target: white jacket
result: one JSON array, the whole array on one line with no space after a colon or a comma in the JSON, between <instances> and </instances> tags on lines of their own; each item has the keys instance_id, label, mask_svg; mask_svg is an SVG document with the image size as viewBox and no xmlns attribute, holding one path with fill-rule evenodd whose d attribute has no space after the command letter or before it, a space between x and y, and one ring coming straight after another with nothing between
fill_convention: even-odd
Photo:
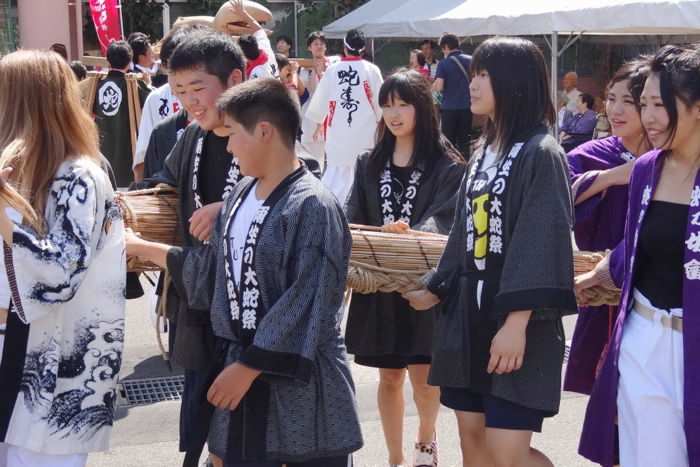
<instances>
[{"instance_id":1,"label":"white jacket","mask_svg":"<svg viewBox=\"0 0 700 467\"><path fill-rule=\"evenodd\" d=\"M146 153L152 132L156 125L170 116L176 114L182 107L178 99L172 92L170 84L167 83L162 86L153 90L148 96L143 107L141 119L139 126L135 156L134 154L133 168L138 165L144 163Z\"/></svg>"},{"instance_id":2,"label":"white jacket","mask_svg":"<svg viewBox=\"0 0 700 467\"><path fill-rule=\"evenodd\" d=\"M0 441L43 454L58 455L85 453L107 449L117 400L116 387L122 359L124 333L126 265L123 222L114 202L114 194L106 173L90 159L83 158L63 162L52 182L45 212L47 235L38 235L29 227L15 223L12 250L6 250L8 276L13 298L8 322L4 356L0 368L0 402L5 410L0 411L0 425L8 427L6 437Z\"/></svg>"},{"instance_id":3,"label":"white jacket","mask_svg":"<svg viewBox=\"0 0 700 467\"><path fill-rule=\"evenodd\" d=\"M381 72L377 66L358 57L344 57L341 61L329 66L317 87L306 113L306 117L318 124L326 124L326 141L325 148L328 166L353 167L358 156L374 147L377 124L382 117L382 112L378 102L378 95L383 81Z\"/></svg>"}]
</instances>

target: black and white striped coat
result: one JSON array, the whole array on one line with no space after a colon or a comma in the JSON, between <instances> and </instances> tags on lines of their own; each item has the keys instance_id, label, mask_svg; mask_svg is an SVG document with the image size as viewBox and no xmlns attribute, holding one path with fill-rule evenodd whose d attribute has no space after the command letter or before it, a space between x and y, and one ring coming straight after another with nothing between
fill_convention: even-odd
<instances>
[{"instance_id":1,"label":"black and white striped coat","mask_svg":"<svg viewBox=\"0 0 700 467\"><path fill-rule=\"evenodd\" d=\"M210 432L209 445L211 451L228 459L299 461L349 454L363 446L354 398L354 386L348 365L344 341L341 335L342 308L351 244L350 233L341 208L334 196L304 167L305 173L290 185L269 213L258 238L255 266L262 302L260 319L252 345L244 347L233 330L224 266L223 226L236 201L253 180L244 178L226 201L208 246L189 249L172 249L168 257L168 268L177 286L193 308L210 309L214 331L224 344L225 365L238 361L263 372L234 413L217 410Z\"/></svg>"}]
</instances>

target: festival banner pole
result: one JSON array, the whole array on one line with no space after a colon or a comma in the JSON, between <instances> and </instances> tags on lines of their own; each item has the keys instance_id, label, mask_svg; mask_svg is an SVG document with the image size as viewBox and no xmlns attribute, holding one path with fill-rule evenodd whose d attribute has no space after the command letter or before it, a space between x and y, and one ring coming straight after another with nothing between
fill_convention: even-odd
<instances>
[{"instance_id":1,"label":"festival banner pole","mask_svg":"<svg viewBox=\"0 0 700 467\"><path fill-rule=\"evenodd\" d=\"M126 39L124 27L123 16L122 0L118 0L118 4L117 8L119 9L120 24L122 41Z\"/></svg>"}]
</instances>

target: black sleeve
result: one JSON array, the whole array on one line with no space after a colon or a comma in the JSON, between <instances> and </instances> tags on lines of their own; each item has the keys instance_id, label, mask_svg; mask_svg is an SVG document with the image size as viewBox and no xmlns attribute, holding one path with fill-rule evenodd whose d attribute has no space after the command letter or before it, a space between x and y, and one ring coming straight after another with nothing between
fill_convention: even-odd
<instances>
[{"instance_id":1,"label":"black sleeve","mask_svg":"<svg viewBox=\"0 0 700 467\"><path fill-rule=\"evenodd\" d=\"M356 163L353 185L348 198L345 203L345 213L349 223L367 225L369 224L369 219L367 214L366 189L366 179L367 177L366 162L368 158L368 153L359 157Z\"/></svg>"},{"instance_id":2,"label":"black sleeve","mask_svg":"<svg viewBox=\"0 0 700 467\"><path fill-rule=\"evenodd\" d=\"M428 232L444 234L448 233L454 220L455 212L460 184L465 172L465 165L454 163L445 164L436 171L435 177L437 177L436 190L431 195L430 206L421 219L416 222L412 229Z\"/></svg>"},{"instance_id":3,"label":"black sleeve","mask_svg":"<svg viewBox=\"0 0 700 467\"><path fill-rule=\"evenodd\" d=\"M454 221L450 231L447 244L439 262L437 269L428 274L423 278L423 282L428 290L442 299L448 296L455 275L460 273L466 253L466 192L467 175L464 174L457 195L457 201L455 212Z\"/></svg>"},{"instance_id":4,"label":"black sleeve","mask_svg":"<svg viewBox=\"0 0 700 467\"><path fill-rule=\"evenodd\" d=\"M573 288L573 254L571 232L573 221L573 211L567 166L564 153L553 138L546 137L531 146L524 155L523 170L518 182L522 184L518 193L521 198L514 226L508 243L499 290L495 300L494 313L496 319L503 318L511 311L534 310L533 318L560 316L562 312L573 313L577 309Z\"/></svg>"}]
</instances>

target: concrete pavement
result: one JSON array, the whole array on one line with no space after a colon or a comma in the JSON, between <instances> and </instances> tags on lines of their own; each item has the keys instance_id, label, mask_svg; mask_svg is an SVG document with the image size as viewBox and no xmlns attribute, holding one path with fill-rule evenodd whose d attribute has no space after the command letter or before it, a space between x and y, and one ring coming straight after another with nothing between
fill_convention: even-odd
<instances>
[{"instance_id":1,"label":"concrete pavement","mask_svg":"<svg viewBox=\"0 0 700 467\"><path fill-rule=\"evenodd\" d=\"M89 455L88 467L179 467L183 458L177 450L179 402L168 401L141 406L118 409L117 419L112 438L112 447L109 452ZM124 355L122 380L139 379L173 375L167 365L160 357L155 338L155 329L148 315L149 299L129 301L127 313L126 350ZM564 392L559 416L545 422L543 433L535 436L534 446L546 453L557 467L586 467L594 465L577 455L577 446L587 398ZM378 377L376 370L353 365L353 374L357 387L357 395L365 445L355 456L355 467L385 467L387 455L376 403L376 392ZM440 447L440 467L461 466L457 428L452 412L443 408L438 419L438 436ZM412 441L416 436L418 421L408 382L406 388L407 409L406 413L405 452L409 460L412 453ZM575 318L569 318L566 323L567 335L572 331Z\"/></svg>"}]
</instances>

